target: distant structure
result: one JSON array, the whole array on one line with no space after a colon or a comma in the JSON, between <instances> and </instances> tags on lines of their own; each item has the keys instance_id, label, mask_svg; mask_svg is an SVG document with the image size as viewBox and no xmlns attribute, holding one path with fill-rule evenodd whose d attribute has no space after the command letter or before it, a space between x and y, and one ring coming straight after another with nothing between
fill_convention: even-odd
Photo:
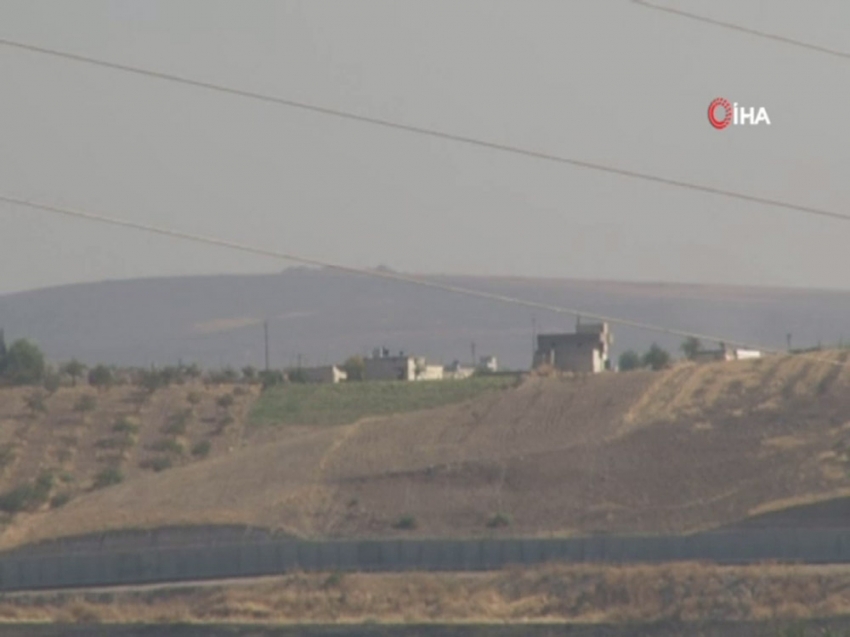
<instances>
[{"instance_id":1,"label":"distant structure","mask_svg":"<svg viewBox=\"0 0 850 637\"><path fill-rule=\"evenodd\" d=\"M742 349L736 349L732 350L727 350L727 356L726 360L741 360L761 358L762 356L762 352L758 350Z\"/></svg>"},{"instance_id":2,"label":"distant structure","mask_svg":"<svg viewBox=\"0 0 850 637\"><path fill-rule=\"evenodd\" d=\"M463 364L456 359L452 364L444 366L440 364L429 364L425 357L411 355L401 351L392 355L389 349L382 347L373 349L371 357L364 359L363 380L373 380L434 381L439 380L457 380L471 377L478 371L496 372L498 368L498 362L496 356L481 356L476 366Z\"/></svg>"},{"instance_id":3,"label":"distant structure","mask_svg":"<svg viewBox=\"0 0 850 637\"><path fill-rule=\"evenodd\" d=\"M498 362L496 356L483 356L479 358L478 369L488 372L494 373L498 371Z\"/></svg>"},{"instance_id":4,"label":"distant structure","mask_svg":"<svg viewBox=\"0 0 850 637\"><path fill-rule=\"evenodd\" d=\"M429 365L424 357L413 356L401 351L396 355L391 355L387 348L376 348L373 352L371 358L364 359L364 380L394 380L413 381L442 380L444 376L444 369L442 365Z\"/></svg>"},{"instance_id":5,"label":"distant structure","mask_svg":"<svg viewBox=\"0 0 850 637\"><path fill-rule=\"evenodd\" d=\"M582 324L579 320L574 333L538 334L536 341L536 350L533 357L533 367L548 365L558 370L582 373L598 373L610 368L609 355L610 346L614 341L607 323L588 323Z\"/></svg>"},{"instance_id":6,"label":"distant structure","mask_svg":"<svg viewBox=\"0 0 850 637\"><path fill-rule=\"evenodd\" d=\"M322 383L335 384L347 380L347 372L335 365L324 366L305 368L299 370L306 382L311 383Z\"/></svg>"},{"instance_id":7,"label":"distant structure","mask_svg":"<svg viewBox=\"0 0 850 637\"><path fill-rule=\"evenodd\" d=\"M720 348L712 350L701 350L696 353L693 360L697 362L726 361L754 359L762 357L762 352L758 350L737 348L730 347L725 344L721 343Z\"/></svg>"},{"instance_id":8,"label":"distant structure","mask_svg":"<svg viewBox=\"0 0 850 637\"><path fill-rule=\"evenodd\" d=\"M387 348L375 348L371 357L364 359L364 380L398 380L413 381L416 376L416 361L414 357L401 352L392 356Z\"/></svg>"},{"instance_id":9,"label":"distant structure","mask_svg":"<svg viewBox=\"0 0 850 637\"><path fill-rule=\"evenodd\" d=\"M469 366L465 366L457 360L444 368L444 378L447 379L460 380L471 377L475 373L475 369Z\"/></svg>"},{"instance_id":10,"label":"distant structure","mask_svg":"<svg viewBox=\"0 0 850 637\"><path fill-rule=\"evenodd\" d=\"M425 381L432 380L443 380L445 377L443 365L430 365L426 363L424 358L417 359L416 375L415 380Z\"/></svg>"}]
</instances>

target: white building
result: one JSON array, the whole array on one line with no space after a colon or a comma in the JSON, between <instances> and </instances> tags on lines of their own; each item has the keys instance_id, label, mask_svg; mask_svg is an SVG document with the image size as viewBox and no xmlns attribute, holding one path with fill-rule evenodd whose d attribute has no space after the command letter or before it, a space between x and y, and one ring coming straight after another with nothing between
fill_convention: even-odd
<instances>
[{"instance_id":1,"label":"white building","mask_svg":"<svg viewBox=\"0 0 850 637\"><path fill-rule=\"evenodd\" d=\"M444 368L444 378L456 380L468 378L474 375L475 371L474 367L468 367L464 366L458 361L454 361L452 364L448 365Z\"/></svg>"},{"instance_id":2,"label":"white building","mask_svg":"<svg viewBox=\"0 0 850 637\"><path fill-rule=\"evenodd\" d=\"M599 373L609 367L609 350L613 339L607 323L579 324L574 333L539 334L537 338L537 346L533 359L533 366L549 365L557 370L584 373Z\"/></svg>"},{"instance_id":3,"label":"white building","mask_svg":"<svg viewBox=\"0 0 850 637\"><path fill-rule=\"evenodd\" d=\"M302 368L299 370L306 382L313 383L326 383L335 384L347 379L347 373L342 369L333 365L325 366L306 368Z\"/></svg>"},{"instance_id":4,"label":"white building","mask_svg":"<svg viewBox=\"0 0 850 637\"><path fill-rule=\"evenodd\" d=\"M483 356L479 358L478 368L485 371L494 373L498 371L498 364L496 356Z\"/></svg>"},{"instance_id":5,"label":"white building","mask_svg":"<svg viewBox=\"0 0 850 637\"><path fill-rule=\"evenodd\" d=\"M759 350L743 349L726 349L726 360L744 360L761 358L762 354Z\"/></svg>"},{"instance_id":6,"label":"white building","mask_svg":"<svg viewBox=\"0 0 850 637\"><path fill-rule=\"evenodd\" d=\"M417 367L416 380L424 381L433 380L444 380L444 369L442 365L430 365L424 364L424 359L422 359L423 364Z\"/></svg>"},{"instance_id":7,"label":"white building","mask_svg":"<svg viewBox=\"0 0 850 637\"><path fill-rule=\"evenodd\" d=\"M726 361L756 359L762 357L762 352L758 350L735 348L721 344L721 348L714 350L699 350L692 359L696 362Z\"/></svg>"}]
</instances>

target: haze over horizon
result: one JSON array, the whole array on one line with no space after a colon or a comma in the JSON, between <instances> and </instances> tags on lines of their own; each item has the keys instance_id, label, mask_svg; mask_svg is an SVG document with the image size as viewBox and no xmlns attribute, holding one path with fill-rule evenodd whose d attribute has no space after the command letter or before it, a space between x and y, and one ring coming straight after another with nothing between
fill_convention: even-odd
<instances>
[{"instance_id":1,"label":"haze over horizon","mask_svg":"<svg viewBox=\"0 0 850 637\"><path fill-rule=\"evenodd\" d=\"M387 268L393 272L423 279L461 279L506 281L510 280L534 282L539 281L591 284L596 283L611 285L621 284L630 287L648 287L667 286L678 289L684 287L696 287L707 291L740 290L759 290L824 292L842 294L850 291L850 285L846 288L773 284L764 284L701 282L650 279L636 280L625 277L617 278L538 276L505 273L483 274L471 274L460 272L409 272L395 269L385 263L371 268L363 268L376 270ZM19 290L0 293L0 297L10 297L65 288L90 285L178 280L193 280L214 279L252 275L264 277L304 269L324 272L327 268L311 268L303 266L292 266L282 269L246 272L232 271L213 271L198 273L180 273L161 275L146 275L96 279L50 284ZM415 284L400 282L397 285L416 288Z\"/></svg>"},{"instance_id":2,"label":"haze over horizon","mask_svg":"<svg viewBox=\"0 0 850 637\"><path fill-rule=\"evenodd\" d=\"M0 46L0 82L4 86L0 130L0 194L87 210L362 267L383 263L404 272L846 289L846 224L793 212L411 135L93 67ZM617 0L567 2L363 0L359 2L105 0L3 0L0 4L0 37L434 129L835 211L850 207L850 126L846 120L850 67L844 60L683 19ZM281 262L57 217L18 206L0 204L0 294L78 282L200 274L280 271ZM850 5L834 0L803 6L798 2L747 3L658 0L661 4L839 49L845 48ZM768 109L772 125L714 131L705 119L707 104L717 96Z\"/></svg>"}]
</instances>

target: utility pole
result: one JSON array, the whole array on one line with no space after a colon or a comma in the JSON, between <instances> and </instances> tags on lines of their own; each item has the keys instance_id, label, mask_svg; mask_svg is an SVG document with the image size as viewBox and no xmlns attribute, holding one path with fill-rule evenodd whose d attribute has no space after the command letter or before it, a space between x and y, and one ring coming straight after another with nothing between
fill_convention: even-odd
<instances>
[{"instance_id":1,"label":"utility pole","mask_svg":"<svg viewBox=\"0 0 850 637\"><path fill-rule=\"evenodd\" d=\"M471 346L472 362L472 366L475 367L477 366L476 351L476 345L474 341L472 341Z\"/></svg>"},{"instance_id":2,"label":"utility pole","mask_svg":"<svg viewBox=\"0 0 850 637\"><path fill-rule=\"evenodd\" d=\"M270 369L269 354L269 341L268 320L264 320L264 342L265 346L264 350L265 354L265 370L267 373Z\"/></svg>"}]
</instances>

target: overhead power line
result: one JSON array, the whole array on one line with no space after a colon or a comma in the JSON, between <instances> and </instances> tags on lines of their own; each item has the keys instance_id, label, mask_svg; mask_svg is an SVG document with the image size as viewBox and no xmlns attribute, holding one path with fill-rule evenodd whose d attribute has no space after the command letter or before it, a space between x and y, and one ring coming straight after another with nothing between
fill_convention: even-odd
<instances>
[{"instance_id":1,"label":"overhead power line","mask_svg":"<svg viewBox=\"0 0 850 637\"><path fill-rule=\"evenodd\" d=\"M705 341L723 343L741 348L756 349L768 353L780 354L784 351L726 338L605 315L585 310L517 298L501 294L474 289L394 272L349 266L281 251L253 246L220 238L212 237L106 216L99 214L4 195L0 195L0 202L36 209L59 215L106 224L209 245L227 248L256 255L307 265L320 267L349 274L378 278L490 301L581 317L647 331L685 338L692 337ZM825 363L844 365L832 359L803 355Z\"/></svg>"},{"instance_id":2,"label":"overhead power line","mask_svg":"<svg viewBox=\"0 0 850 637\"><path fill-rule=\"evenodd\" d=\"M720 27L737 31L765 39L814 51L845 59L850 59L850 53L772 33L759 30L703 16L686 11L670 7L658 5L642 0L631 0L636 4L649 9L663 12Z\"/></svg>"},{"instance_id":3,"label":"overhead power line","mask_svg":"<svg viewBox=\"0 0 850 637\"><path fill-rule=\"evenodd\" d=\"M828 218L850 221L850 215L824 209L790 203L779 200L651 174L599 163L561 156L481 139L392 121L384 119L277 97L209 82L123 64L0 38L0 45L120 71L273 104L380 127L522 156L679 188Z\"/></svg>"}]
</instances>

